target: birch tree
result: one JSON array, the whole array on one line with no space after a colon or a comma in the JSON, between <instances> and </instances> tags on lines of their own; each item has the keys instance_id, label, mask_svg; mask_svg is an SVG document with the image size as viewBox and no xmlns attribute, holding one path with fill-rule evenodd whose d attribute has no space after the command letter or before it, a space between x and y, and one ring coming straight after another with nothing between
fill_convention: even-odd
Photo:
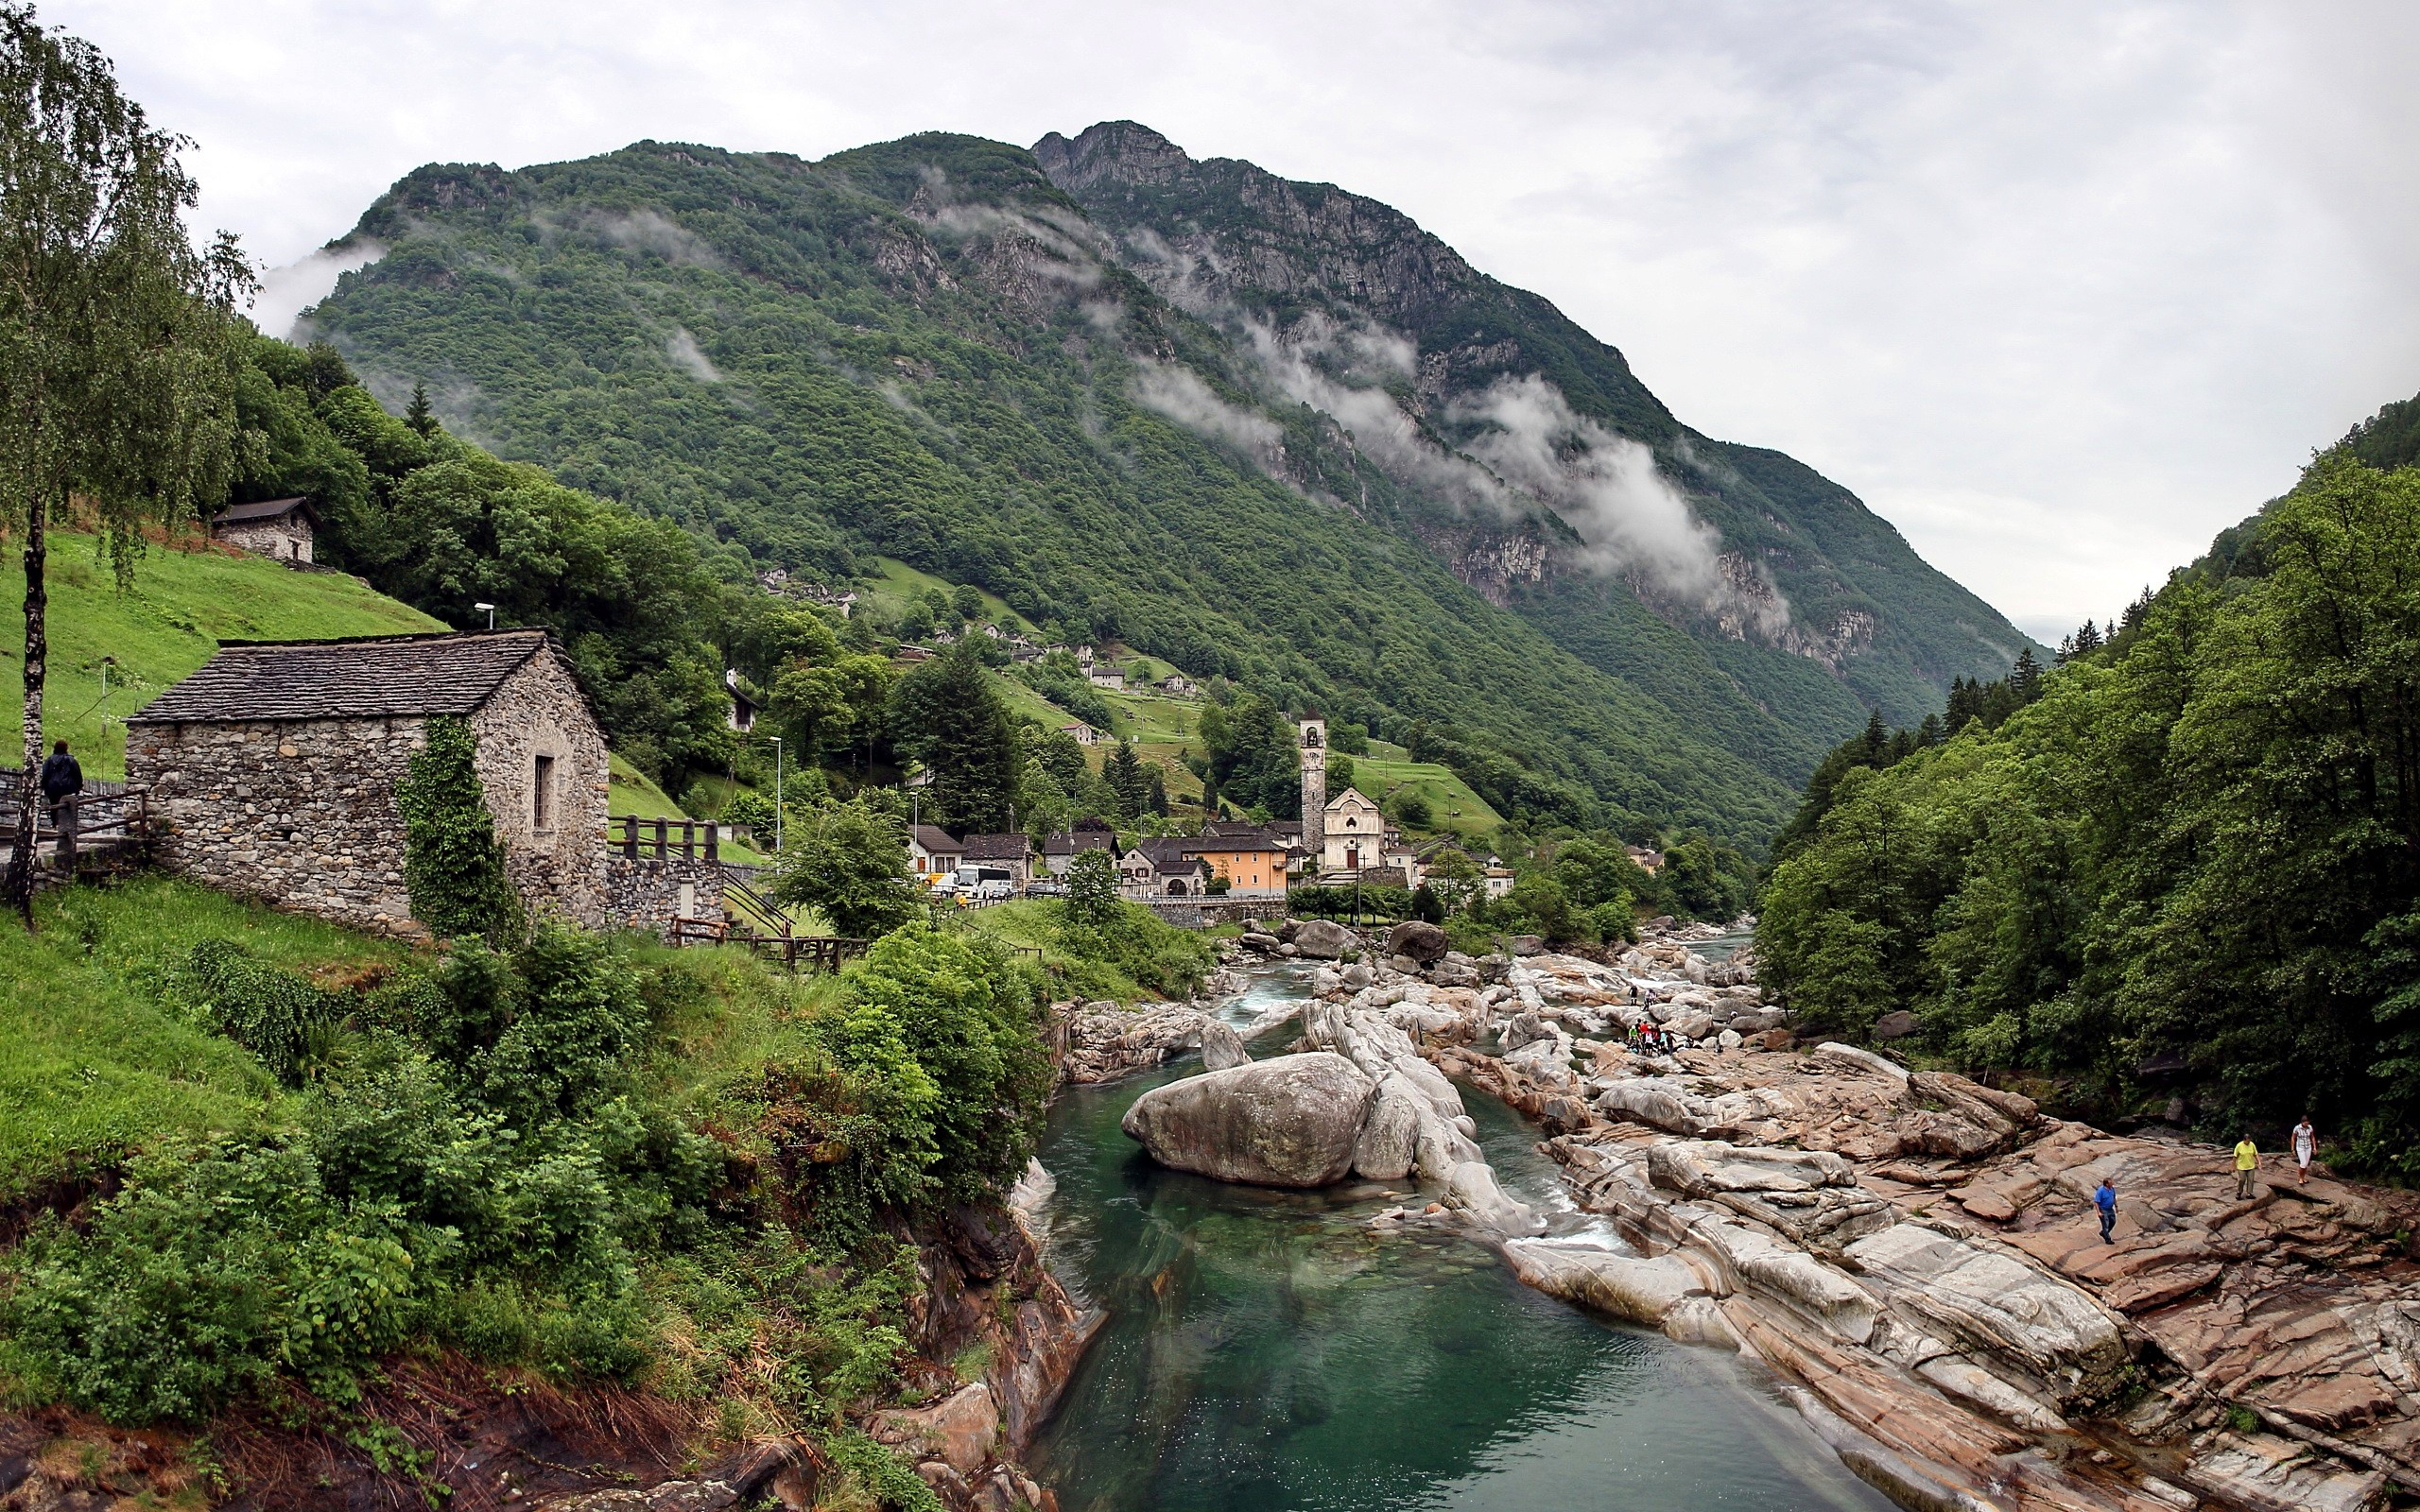
<instances>
[{"instance_id":1,"label":"birch tree","mask_svg":"<svg viewBox=\"0 0 2420 1512\"><path fill-rule=\"evenodd\" d=\"M158 130L118 87L111 62L89 43L40 25L30 6L0 4L0 523L23 541L25 626L22 800L5 892L29 920L45 678L47 529L77 508L89 511L122 587L143 550L142 525L190 517L224 498L236 447L233 367L235 301L252 286L250 270L230 235L197 249L181 220L198 194L178 158L192 143Z\"/></svg>"}]
</instances>

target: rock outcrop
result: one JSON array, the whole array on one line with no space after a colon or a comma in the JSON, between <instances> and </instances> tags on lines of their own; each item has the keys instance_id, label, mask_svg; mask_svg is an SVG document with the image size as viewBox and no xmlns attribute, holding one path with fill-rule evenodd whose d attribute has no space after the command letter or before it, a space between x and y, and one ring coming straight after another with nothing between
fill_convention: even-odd
<instances>
[{"instance_id":1,"label":"rock outcrop","mask_svg":"<svg viewBox=\"0 0 2420 1512\"><path fill-rule=\"evenodd\" d=\"M1281 1187L1314 1187L1333 1184L1350 1174L1361 1128L1376 1090L1374 1082L1342 1056L1314 1051L1208 1073L1156 1087L1132 1104L1120 1126L1162 1164L1217 1179Z\"/></svg>"},{"instance_id":2,"label":"rock outcrop","mask_svg":"<svg viewBox=\"0 0 2420 1512\"><path fill-rule=\"evenodd\" d=\"M1127 1006L1110 1001L1058 1005L1052 1010L1063 1035L1059 1061L1063 1079L1078 1084L1098 1083L1151 1068L1199 1046L1209 1017L1197 1007L1174 1003L1149 1003Z\"/></svg>"},{"instance_id":3,"label":"rock outcrop","mask_svg":"<svg viewBox=\"0 0 2420 1512\"><path fill-rule=\"evenodd\" d=\"M1439 1065L1492 1090L1558 1131L1547 1143L1582 1209L1608 1216L1634 1254L1541 1238L1504 1246L1516 1274L1544 1290L1692 1343L1740 1350L1768 1366L1811 1425L1859 1473L1909 1506L2036 1512L2148 1512L2164 1507L2367 1512L2390 1486L2420 1485L2420 1276L2402 1237L2420 1230L2420 1197L2323 1181L2264 1183L2250 1202L2236 1201L2223 1150L2118 1136L2045 1117L2029 1100L1943 1073L1914 1073L1858 1047L1826 1045L1807 1054L1691 1051L1649 1059L1606 1045L1593 1052L1583 1104L1512 1058L1432 1047ZM2100 1244L2088 1195L2102 1174L2118 1180L2121 1211L2114 1244ZM1524 1012L1552 1020L1550 993L1540 1005L1495 1005L1507 1028Z\"/></svg>"}]
</instances>

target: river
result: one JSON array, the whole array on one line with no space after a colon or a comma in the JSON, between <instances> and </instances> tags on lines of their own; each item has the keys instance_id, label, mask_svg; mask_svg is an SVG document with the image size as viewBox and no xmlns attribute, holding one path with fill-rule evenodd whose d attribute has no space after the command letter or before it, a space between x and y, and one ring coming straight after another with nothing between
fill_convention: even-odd
<instances>
[{"instance_id":1,"label":"river","mask_svg":"<svg viewBox=\"0 0 2420 1512\"><path fill-rule=\"evenodd\" d=\"M1148 1088L1198 1069L1187 1062L1102 1087L1063 1089L1053 1108L1041 1159L1058 1184L1048 1209L1050 1261L1071 1288L1109 1316L1029 1458L1067 1512L1272 1512L1468 1508L1497 1512L1887 1509L1890 1503L1851 1476L1762 1381L1734 1357L1603 1322L1517 1283L1486 1246L1419 1228L1379 1235L1366 1220L1415 1190L1363 1183L1311 1194L1225 1185L1156 1167L1117 1127L1126 1108ZM1465 1087L1479 1140L1508 1192L1548 1211L1566 1242L1618 1244L1595 1219L1574 1211L1531 1130L1510 1109ZM1238 1023L1302 991L1302 974L1268 974L1224 1011Z\"/></svg>"}]
</instances>

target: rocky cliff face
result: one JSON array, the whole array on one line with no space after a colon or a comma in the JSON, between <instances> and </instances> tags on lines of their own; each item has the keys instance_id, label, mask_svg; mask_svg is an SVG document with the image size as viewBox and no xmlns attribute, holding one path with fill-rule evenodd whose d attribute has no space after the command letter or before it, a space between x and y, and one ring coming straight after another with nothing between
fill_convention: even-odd
<instances>
[{"instance_id":1,"label":"rocky cliff face","mask_svg":"<svg viewBox=\"0 0 2420 1512\"><path fill-rule=\"evenodd\" d=\"M1933 572L1853 498L1802 468L1695 434L1641 384L1619 352L1579 328L1546 300L1494 281L1396 209L1330 185L1289 181L1237 159L1198 160L1136 122L1110 122L1036 144L1036 162L1112 238L1119 265L1254 355L1283 395L1332 412L1413 495L1417 530L1465 582L1499 605L1536 604L1535 622L1555 634L1568 601L1518 592L1558 578L1611 576L1663 619L1705 639L1747 642L1818 664L1888 708L1961 674L1996 677L2024 641L1996 615ZM1388 446L1373 426L1404 428L1429 446ZM1654 459L1638 469L1634 445Z\"/></svg>"}]
</instances>

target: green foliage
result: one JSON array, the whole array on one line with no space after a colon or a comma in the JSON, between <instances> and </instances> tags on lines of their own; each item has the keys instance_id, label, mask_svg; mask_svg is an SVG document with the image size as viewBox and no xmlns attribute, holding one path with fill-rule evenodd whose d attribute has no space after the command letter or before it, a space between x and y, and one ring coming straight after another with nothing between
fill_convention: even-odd
<instances>
[{"instance_id":1,"label":"green foliage","mask_svg":"<svg viewBox=\"0 0 2420 1512\"><path fill-rule=\"evenodd\" d=\"M773 893L779 900L818 909L846 937L870 938L883 935L916 917L922 907L908 864L904 828L897 817L860 798L846 803L833 803L788 820L783 851L773 866Z\"/></svg>"},{"instance_id":2,"label":"green foliage","mask_svg":"<svg viewBox=\"0 0 2420 1512\"><path fill-rule=\"evenodd\" d=\"M506 872L503 849L496 836L475 765L477 738L465 720L441 716L427 721L424 747L410 757L406 777L395 785L395 802L405 823L405 884L415 918L440 938L483 936L502 942L521 932L527 922L522 903Z\"/></svg>"},{"instance_id":3,"label":"green foliage","mask_svg":"<svg viewBox=\"0 0 2420 1512\"><path fill-rule=\"evenodd\" d=\"M302 352L268 338L252 337L236 378L235 408L244 445L232 490L237 501L302 493L317 500L323 524L316 547L321 559L360 574L381 591L459 628L486 623L474 602L493 603L499 623L544 626L559 636L618 754L678 791L688 775L725 769L733 756L717 655L707 643L731 610L694 538L667 523L644 519L625 507L559 484L538 467L505 462L443 432L429 415L421 423L389 416L330 348Z\"/></svg>"},{"instance_id":4,"label":"green foliage","mask_svg":"<svg viewBox=\"0 0 2420 1512\"><path fill-rule=\"evenodd\" d=\"M987 937L913 925L886 936L850 973L846 1003L816 1020L812 1034L824 1058L778 1068L765 1089L777 1147L785 1153L793 1200L816 1233L846 1246L863 1242L877 1212L893 1210L918 1214L998 1194L1020 1173L1032 1149L1050 1074L1038 1033L1039 1005L1030 979L1011 965L1006 951Z\"/></svg>"},{"instance_id":5,"label":"green foliage","mask_svg":"<svg viewBox=\"0 0 2420 1512\"><path fill-rule=\"evenodd\" d=\"M1217 696L1203 706L1199 728L1210 766L1203 779L1229 803L1244 809L1264 808L1272 813L1299 809L1301 790L1300 751L1296 732L1270 700L1249 691L1220 701Z\"/></svg>"},{"instance_id":6,"label":"green foliage","mask_svg":"<svg viewBox=\"0 0 2420 1512\"><path fill-rule=\"evenodd\" d=\"M216 937L194 946L188 961L195 1006L217 1030L256 1057L269 1073L289 1085L298 1082L314 1049L337 1016L335 1002L300 974L267 964L240 941Z\"/></svg>"},{"instance_id":7,"label":"green foliage","mask_svg":"<svg viewBox=\"0 0 2420 1512\"><path fill-rule=\"evenodd\" d=\"M1843 771L1810 841L1775 868L1758 939L1770 978L1814 1025L1853 1033L1892 1008L1911 1008L1931 1046L1967 1060L2063 1072L2113 1101L2129 1096L2137 1064L2153 1057L2183 1057L2203 1105L2236 1125L2282 1125L2308 1110L2360 1136L2374 1160L2400 1161L2420 1130L2420 1036L2411 1028L2420 844L2420 618L2407 586L2420 576L2420 471L2377 472L2342 451L2325 454L2262 519L2262 574L2215 586L2201 571L2182 573L2094 649L2040 677L2039 694L1994 730L1979 720L1886 766Z\"/></svg>"},{"instance_id":8,"label":"green foliage","mask_svg":"<svg viewBox=\"0 0 2420 1512\"><path fill-rule=\"evenodd\" d=\"M902 754L926 766L934 779L925 797L934 823L960 833L1001 833L1008 829L1023 762L1021 747L990 671L963 642L948 654L923 663L900 679L891 696L890 718L894 745Z\"/></svg>"},{"instance_id":9,"label":"green foliage","mask_svg":"<svg viewBox=\"0 0 2420 1512\"><path fill-rule=\"evenodd\" d=\"M1117 878L1114 859L1108 851L1091 848L1075 856L1067 875L1066 912L1071 921L1096 929L1110 923L1117 913Z\"/></svg>"},{"instance_id":10,"label":"green foliage","mask_svg":"<svg viewBox=\"0 0 2420 1512\"><path fill-rule=\"evenodd\" d=\"M769 847L773 837L776 815L771 799L759 793L744 791L735 794L724 804L721 816L723 822L747 828L752 836Z\"/></svg>"},{"instance_id":11,"label":"green foliage","mask_svg":"<svg viewBox=\"0 0 2420 1512\"><path fill-rule=\"evenodd\" d=\"M1331 794L1339 793L1346 788L1354 786L1357 769L1353 758L1332 749L1325 762L1327 788Z\"/></svg>"}]
</instances>

